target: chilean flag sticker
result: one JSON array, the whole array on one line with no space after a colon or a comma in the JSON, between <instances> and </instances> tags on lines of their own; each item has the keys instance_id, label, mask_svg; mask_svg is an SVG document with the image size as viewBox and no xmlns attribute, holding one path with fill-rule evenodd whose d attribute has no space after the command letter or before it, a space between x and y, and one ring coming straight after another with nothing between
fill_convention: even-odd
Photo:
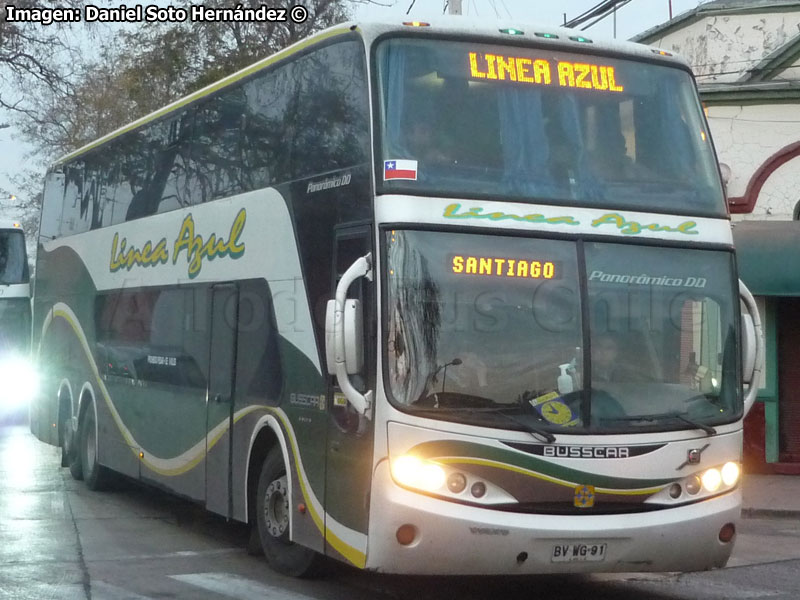
<instances>
[{"instance_id":1,"label":"chilean flag sticker","mask_svg":"<svg viewBox=\"0 0 800 600\"><path fill-rule=\"evenodd\" d=\"M384 180L417 180L417 169L418 161L414 160L384 160Z\"/></svg>"}]
</instances>

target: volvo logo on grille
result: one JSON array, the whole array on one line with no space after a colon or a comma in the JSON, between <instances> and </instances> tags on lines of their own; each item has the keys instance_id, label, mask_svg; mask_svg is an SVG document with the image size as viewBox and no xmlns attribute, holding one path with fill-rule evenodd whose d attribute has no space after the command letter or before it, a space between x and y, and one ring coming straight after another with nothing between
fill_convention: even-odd
<instances>
[{"instance_id":1,"label":"volvo logo on grille","mask_svg":"<svg viewBox=\"0 0 800 600\"><path fill-rule=\"evenodd\" d=\"M708 448L710 444L707 444L702 447L697 449L691 449L687 451L687 459L675 470L680 470L688 465L696 465L700 464L701 460L701 456L703 452Z\"/></svg>"}]
</instances>

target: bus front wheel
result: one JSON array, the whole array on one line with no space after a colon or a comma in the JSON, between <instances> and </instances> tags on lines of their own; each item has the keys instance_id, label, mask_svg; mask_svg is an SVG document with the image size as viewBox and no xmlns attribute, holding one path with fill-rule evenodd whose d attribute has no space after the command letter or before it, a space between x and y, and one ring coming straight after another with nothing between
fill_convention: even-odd
<instances>
[{"instance_id":1,"label":"bus front wheel","mask_svg":"<svg viewBox=\"0 0 800 600\"><path fill-rule=\"evenodd\" d=\"M258 533L264 553L271 568L282 574L298 577L305 577L317 574L322 557L314 551L294 543L290 539L290 512L291 508L287 474L280 448L273 448L265 458L258 481L256 511Z\"/></svg>"}]
</instances>

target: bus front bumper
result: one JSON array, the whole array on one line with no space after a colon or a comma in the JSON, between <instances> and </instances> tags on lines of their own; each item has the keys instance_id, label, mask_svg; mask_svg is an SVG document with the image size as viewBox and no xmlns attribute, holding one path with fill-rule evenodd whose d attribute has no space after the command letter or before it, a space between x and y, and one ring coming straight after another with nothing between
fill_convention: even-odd
<instances>
[{"instance_id":1,"label":"bus front bumper","mask_svg":"<svg viewBox=\"0 0 800 600\"><path fill-rule=\"evenodd\" d=\"M388 460L376 468L371 501L367 569L390 573L437 574L519 574L601 572L638 572L695 571L724 566L730 557L735 539L725 544L719 540L720 531L726 524L738 522L741 506L740 487L727 494L694 504L642 513L575 516L517 513L465 505L430 497L401 488L394 483L388 471ZM398 540L398 529L411 525L415 534L413 542L403 545Z\"/></svg>"}]
</instances>

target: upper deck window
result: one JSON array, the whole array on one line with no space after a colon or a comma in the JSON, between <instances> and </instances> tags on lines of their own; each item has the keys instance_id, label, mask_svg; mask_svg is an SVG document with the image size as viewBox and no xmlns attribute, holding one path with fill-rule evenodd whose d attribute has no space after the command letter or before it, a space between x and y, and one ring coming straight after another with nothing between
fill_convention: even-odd
<instances>
[{"instance_id":1,"label":"upper deck window","mask_svg":"<svg viewBox=\"0 0 800 600\"><path fill-rule=\"evenodd\" d=\"M377 51L381 95L382 143L379 168L382 191L466 196L706 216L727 215L713 150L690 74L677 68L629 60L524 47L403 38L383 41Z\"/></svg>"},{"instance_id":2,"label":"upper deck window","mask_svg":"<svg viewBox=\"0 0 800 600\"><path fill-rule=\"evenodd\" d=\"M25 246L24 235L21 230L2 230L0 233L0 284L10 284L27 283L29 279L26 250Z\"/></svg>"}]
</instances>

